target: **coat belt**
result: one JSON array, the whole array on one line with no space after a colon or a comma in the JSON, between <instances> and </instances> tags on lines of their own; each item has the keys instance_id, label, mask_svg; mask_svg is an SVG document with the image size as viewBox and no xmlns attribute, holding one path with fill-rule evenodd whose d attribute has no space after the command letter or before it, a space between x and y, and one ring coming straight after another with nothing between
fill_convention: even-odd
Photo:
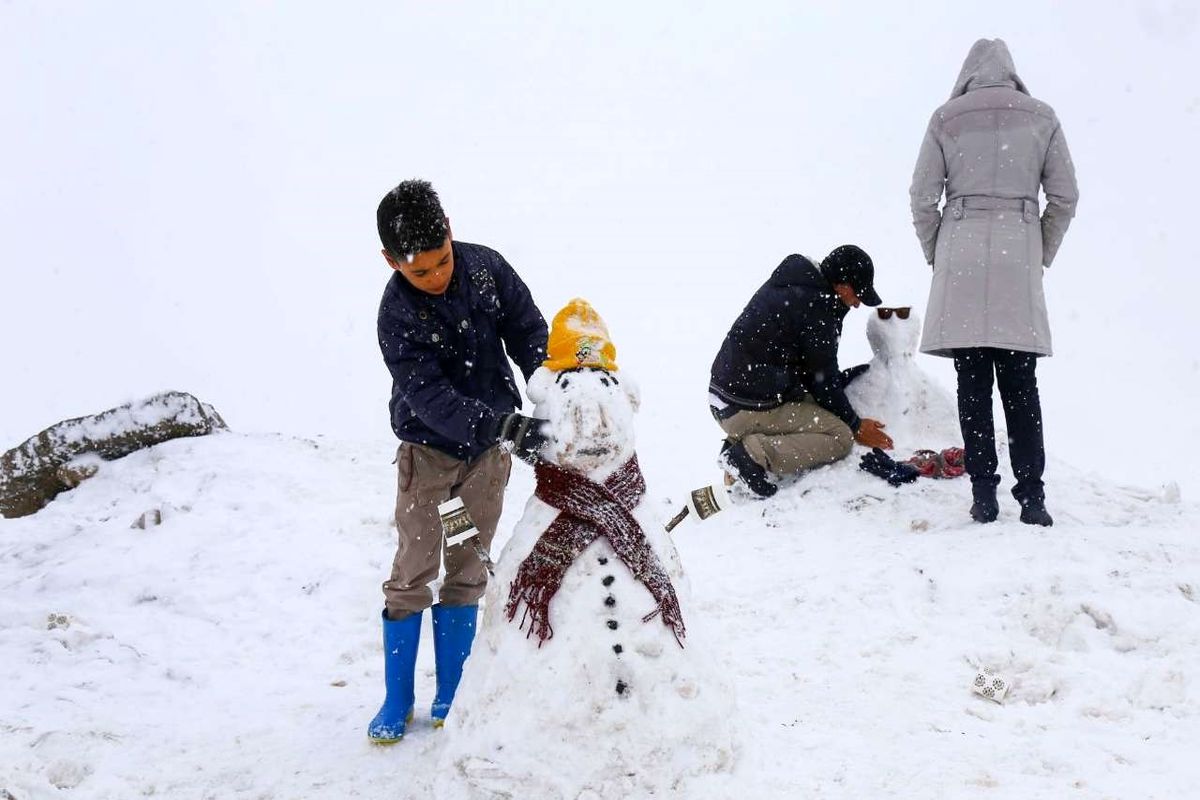
<instances>
[{"instance_id":1,"label":"coat belt","mask_svg":"<svg viewBox=\"0 0 1200 800\"><path fill-rule=\"evenodd\" d=\"M962 219L966 210L1013 210L1022 211L1023 222L1030 223L1040 218L1037 200L1025 199L999 198L981 195L967 195L955 198L948 203L946 209L954 219Z\"/></svg>"}]
</instances>

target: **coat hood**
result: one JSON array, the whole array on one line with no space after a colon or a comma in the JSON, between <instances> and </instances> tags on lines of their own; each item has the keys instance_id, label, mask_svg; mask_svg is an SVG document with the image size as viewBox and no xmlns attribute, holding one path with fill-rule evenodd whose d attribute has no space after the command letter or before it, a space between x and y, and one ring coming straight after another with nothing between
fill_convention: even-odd
<instances>
[{"instance_id":1,"label":"coat hood","mask_svg":"<svg viewBox=\"0 0 1200 800\"><path fill-rule=\"evenodd\" d=\"M789 289L798 289L807 297L812 298L812 302L827 304L838 320L840 336L840 321L850 309L839 299L833 288L831 283L816 262L804 256L793 254L784 259L774 272L768 281L768 285L778 288Z\"/></svg>"},{"instance_id":2,"label":"coat hood","mask_svg":"<svg viewBox=\"0 0 1200 800\"><path fill-rule=\"evenodd\" d=\"M794 254L785 258L775 270L769 280L770 284L779 287L795 287L802 286L826 292L832 292L832 288L820 271L819 267L809 258Z\"/></svg>"},{"instance_id":3,"label":"coat hood","mask_svg":"<svg viewBox=\"0 0 1200 800\"><path fill-rule=\"evenodd\" d=\"M1028 95L1029 91L1016 73L1014 62L1005 42L1000 39L980 39L972 47L964 62L949 99L957 98L974 89L999 86L1007 86Z\"/></svg>"}]
</instances>

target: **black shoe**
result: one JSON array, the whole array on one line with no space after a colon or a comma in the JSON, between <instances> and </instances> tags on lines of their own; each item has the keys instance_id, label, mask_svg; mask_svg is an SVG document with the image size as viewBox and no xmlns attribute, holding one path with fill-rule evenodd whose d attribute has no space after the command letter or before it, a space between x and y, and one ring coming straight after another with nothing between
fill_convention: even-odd
<instances>
[{"instance_id":1,"label":"black shoe","mask_svg":"<svg viewBox=\"0 0 1200 800\"><path fill-rule=\"evenodd\" d=\"M1022 523L1047 527L1053 526L1053 520L1045 507L1045 501L1044 486L1040 480L1029 480L1027 481L1018 481L1012 490L1013 497L1017 500L1021 507L1020 519Z\"/></svg>"},{"instance_id":2,"label":"black shoe","mask_svg":"<svg viewBox=\"0 0 1200 800\"><path fill-rule=\"evenodd\" d=\"M1046 509L1043 502L1028 502L1022 506L1020 517L1021 522L1027 524L1048 527L1053 526L1053 519Z\"/></svg>"},{"instance_id":3,"label":"black shoe","mask_svg":"<svg viewBox=\"0 0 1200 800\"><path fill-rule=\"evenodd\" d=\"M998 517L999 509L998 504L994 500L990 503L986 502L973 502L970 511L970 516L975 522L983 524L994 522Z\"/></svg>"},{"instance_id":4,"label":"black shoe","mask_svg":"<svg viewBox=\"0 0 1200 800\"><path fill-rule=\"evenodd\" d=\"M996 493L996 484L987 482L972 482L973 505L970 510L970 516L975 522L983 524L994 522L998 518L999 508Z\"/></svg>"},{"instance_id":5,"label":"black shoe","mask_svg":"<svg viewBox=\"0 0 1200 800\"><path fill-rule=\"evenodd\" d=\"M767 478L766 470L760 465L754 461L741 443L732 443L727 440L722 447L721 459L730 470L739 479L756 495L764 498L771 497L778 491L778 487Z\"/></svg>"}]
</instances>

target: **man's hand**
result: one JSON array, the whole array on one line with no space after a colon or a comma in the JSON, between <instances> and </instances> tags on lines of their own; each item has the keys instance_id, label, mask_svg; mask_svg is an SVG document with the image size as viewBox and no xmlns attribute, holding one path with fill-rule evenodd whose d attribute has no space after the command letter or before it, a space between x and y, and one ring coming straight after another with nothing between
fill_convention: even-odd
<instances>
[{"instance_id":1,"label":"man's hand","mask_svg":"<svg viewBox=\"0 0 1200 800\"><path fill-rule=\"evenodd\" d=\"M886 426L881 422L873 419L862 418L858 431L854 435L857 442L871 448L878 448L886 450L892 449L894 445L893 440L883 430Z\"/></svg>"},{"instance_id":2,"label":"man's hand","mask_svg":"<svg viewBox=\"0 0 1200 800\"><path fill-rule=\"evenodd\" d=\"M504 416L500 419L496 436L500 444L526 463L535 464L540 455L540 451L549 438L542 432L543 421L524 416L515 412Z\"/></svg>"}]
</instances>

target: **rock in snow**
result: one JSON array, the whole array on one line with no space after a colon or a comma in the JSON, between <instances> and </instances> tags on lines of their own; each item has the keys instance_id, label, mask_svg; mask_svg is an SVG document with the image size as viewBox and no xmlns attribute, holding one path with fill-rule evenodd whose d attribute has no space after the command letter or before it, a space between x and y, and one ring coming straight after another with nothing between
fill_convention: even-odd
<instances>
[{"instance_id":1,"label":"rock in snow","mask_svg":"<svg viewBox=\"0 0 1200 800\"><path fill-rule=\"evenodd\" d=\"M6 517L18 517L36 513L63 491L74 488L97 473L100 461L122 458L135 451L176 438L205 435L227 427L214 408L183 392L165 392L93 415L59 422L0 456L0 514Z\"/></svg>"}]
</instances>

